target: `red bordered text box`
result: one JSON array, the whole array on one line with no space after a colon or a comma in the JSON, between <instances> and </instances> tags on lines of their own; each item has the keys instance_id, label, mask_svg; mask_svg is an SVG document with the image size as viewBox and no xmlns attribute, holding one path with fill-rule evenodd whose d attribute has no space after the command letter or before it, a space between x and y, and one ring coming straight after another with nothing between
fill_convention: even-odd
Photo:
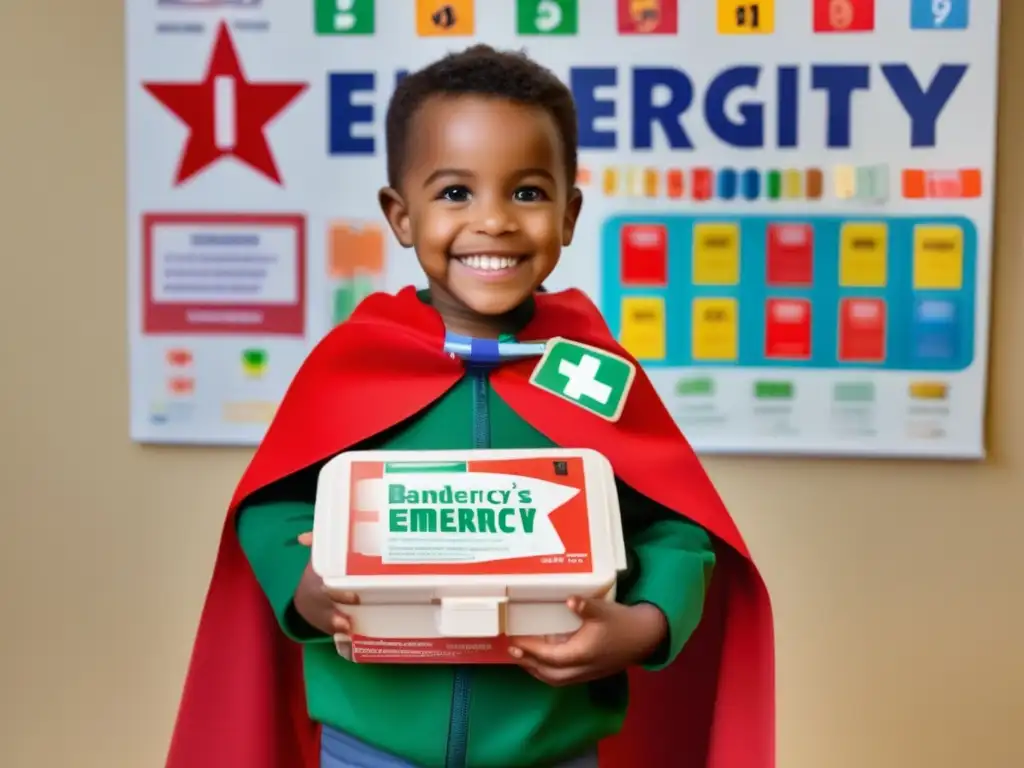
<instances>
[{"instance_id":1,"label":"red bordered text box","mask_svg":"<svg viewBox=\"0 0 1024 768\"><path fill-rule=\"evenodd\" d=\"M143 216L143 267L142 271L143 331L149 334L187 333L192 334L248 334L303 335L305 331L306 297L306 237L304 216L289 214L226 214L156 213ZM198 234L207 236L201 252L186 250L172 254L158 252L161 234L164 244ZM246 230L268 241L247 250L244 244Z\"/></svg>"}]
</instances>

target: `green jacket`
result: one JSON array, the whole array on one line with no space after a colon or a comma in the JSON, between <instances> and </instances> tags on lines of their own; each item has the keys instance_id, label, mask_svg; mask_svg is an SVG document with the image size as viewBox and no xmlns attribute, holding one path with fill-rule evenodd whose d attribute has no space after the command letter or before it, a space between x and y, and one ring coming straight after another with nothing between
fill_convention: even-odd
<instances>
[{"instance_id":1,"label":"green jacket","mask_svg":"<svg viewBox=\"0 0 1024 768\"><path fill-rule=\"evenodd\" d=\"M619 731L625 716L628 694L625 674L578 686L550 687L513 665L479 666L351 664L337 655L331 638L310 627L297 613L291 600L309 559L309 549L297 543L298 534L312 530L317 466L277 483L249 498L237 517L240 544L286 635L303 646L308 707L311 718L424 768L513 768L549 765L584 752L600 740ZM657 671L675 658L698 624L715 559L709 536L703 529L619 483L629 567L619 580L618 599L625 604L652 603L667 616L670 636L646 667ZM494 448L549 448L553 444L519 417L491 388L486 374L472 372L430 408L358 448L408 450Z\"/></svg>"}]
</instances>

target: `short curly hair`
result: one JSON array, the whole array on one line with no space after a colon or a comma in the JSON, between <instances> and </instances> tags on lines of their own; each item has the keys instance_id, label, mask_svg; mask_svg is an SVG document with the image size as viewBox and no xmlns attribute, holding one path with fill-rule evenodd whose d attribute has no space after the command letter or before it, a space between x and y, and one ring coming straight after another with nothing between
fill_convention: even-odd
<instances>
[{"instance_id":1,"label":"short curly hair","mask_svg":"<svg viewBox=\"0 0 1024 768\"><path fill-rule=\"evenodd\" d=\"M556 75L521 52L497 50L489 45L477 44L459 52L449 54L427 66L402 78L390 100L386 118L387 169L389 186L397 187L404 171L411 123L416 113L427 100L435 96L479 95L541 108L549 113L554 120L561 136L569 186L575 185L578 159L578 126L576 109L571 91Z\"/></svg>"}]
</instances>

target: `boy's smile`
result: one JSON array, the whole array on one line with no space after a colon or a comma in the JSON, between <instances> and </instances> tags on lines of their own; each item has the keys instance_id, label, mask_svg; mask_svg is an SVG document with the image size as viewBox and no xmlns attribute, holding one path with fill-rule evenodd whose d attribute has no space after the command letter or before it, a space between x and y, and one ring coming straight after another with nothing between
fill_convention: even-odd
<instances>
[{"instance_id":1,"label":"boy's smile","mask_svg":"<svg viewBox=\"0 0 1024 768\"><path fill-rule=\"evenodd\" d=\"M433 304L453 331L491 337L508 329L508 315L525 302L556 266L562 247L570 243L582 200L567 174L562 140L554 120L542 109L492 97L461 95L431 97L416 113L408 141L407 160L398 189L387 188L381 192L381 206L401 244L414 248L430 285Z\"/></svg>"}]
</instances>

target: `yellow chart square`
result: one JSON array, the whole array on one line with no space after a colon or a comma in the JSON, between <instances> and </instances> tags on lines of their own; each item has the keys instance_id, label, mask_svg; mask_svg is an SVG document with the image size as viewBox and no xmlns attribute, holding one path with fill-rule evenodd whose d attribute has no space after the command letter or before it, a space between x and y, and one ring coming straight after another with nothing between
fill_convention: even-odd
<instances>
[{"instance_id":1,"label":"yellow chart square","mask_svg":"<svg viewBox=\"0 0 1024 768\"><path fill-rule=\"evenodd\" d=\"M615 196L619 194L619 171L613 167L608 167L603 170L602 178L603 182L603 191L606 196Z\"/></svg>"},{"instance_id":2,"label":"yellow chart square","mask_svg":"<svg viewBox=\"0 0 1024 768\"><path fill-rule=\"evenodd\" d=\"M853 166L841 165L834 168L834 174L835 194L838 199L851 199L856 196L857 190L856 171Z\"/></svg>"},{"instance_id":3,"label":"yellow chart square","mask_svg":"<svg viewBox=\"0 0 1024 768\"><path fill-rule=\"evenodd\" d=\"M842 287L885 287L887 280L887 240L888 230L884 223L863 222L865 223L847 223L843 225L840 238L840 251L839 282Z\"/></svg>"},{"instance_id":4,"label":"yellow chart square","mask_svg":"<svg viewBox=\"0 0 1024 768\"><path fill-rule=\"evenodd\" d=\"M912 399L923 400L947 400L949 387L943 382L921 381L923 382L912 382L909 386L909 394Z\"/></svg>"},{"instance_id":5,"label":"yellow chart square","mask_svg":"<svg viewBox=\"0 0 1024 768\"><path fill-rule=\"evenodd\" d=\"M694 285L734 285L739 282L740 264L740 232L739 225L735 223L718 223L704 222L693 225L693 253L692 280Z\"/></svg>"},{"instance_id":6,"label":"yellow chart square","mask_svg":"<svg viewBox=\"0 0 1024 768\"><path fill-rule=\"evenodd\" d=\"M694 360L705 361L735 361L738 356L738 307L736 299L716 298L698 298L693 301L692 332L692 356Z\"/></svg>"},{"instance_id":7,"label":"yellow chart square","mask_svg":"<svg viewBox=\"0 0 1024 768\"><path fill-rule=\"evenodd\" d=\"M948 225L921 225L915 227L914 234L913 279L915 289L939 289L955 290L962 288L963 279L964 236L961 227Z\"/></svg>"},{"instance_id":8,"label":"yellow chart square","mask_svg":"<svg viewBox=\"0 0 1024 768\"><path fill-rule=\"evenodd\" d=\"M798 199L803 197L803 174L800 170L794 169L786 169L783 174L783 197L787 199Z\"/></svg>"},{"instance_id":9,"label":"yellow chart square","mask_svg":"<svg viewBox=\"0 0 1024 768\"><path fill-rule=\"evenodd\" d=\"M639 360L663 360L666 355L666 336L665 303L662 298L652 297L625 297L622 302L621 311L622 315L620 341L623 347Z\"/></svg>"},{"instance_id":10,"label":"yellow chart square","mask_svg":"<svg viewBox=\"0 0 1024 768\"><path fill-rule=\"evenodd\" d=\"M475 15L474 0L417 0L416 11L416 20L417 34L422 37L437 36L469 36L475 33Z\"/></svg>"},{"instance_id":11,"label":"yellow chart square","mask_svg":"<svg viewBox=\"0 0 1024 768\"><path fill-rule=\"evenodd\" d=\"M718 34L772 34L774 30L774 0L718 0Z\"/></svg>"},{"instance_id":12,"label":"yellow chart square","mask_svg":"<svg viewBox=\"0 0 1024 768\"><path fill-rule=\"evenodd\" d=\"M640 167L631 166L627 168L626 177L627 196L631 197L642 197L644 194L644 169Z\"/></svg>"},{"instance_id":13,"label":"yellow chart square","mask_svg":"<svg viewBox=\"0 0 1024 768\"><path fill-rule=\"evenodd\" d=\"M660 180L660 174L657 169L649 168L644 169L644 193L646 197L657 197L659 192Z\"/></svg>"}]
</instances>

